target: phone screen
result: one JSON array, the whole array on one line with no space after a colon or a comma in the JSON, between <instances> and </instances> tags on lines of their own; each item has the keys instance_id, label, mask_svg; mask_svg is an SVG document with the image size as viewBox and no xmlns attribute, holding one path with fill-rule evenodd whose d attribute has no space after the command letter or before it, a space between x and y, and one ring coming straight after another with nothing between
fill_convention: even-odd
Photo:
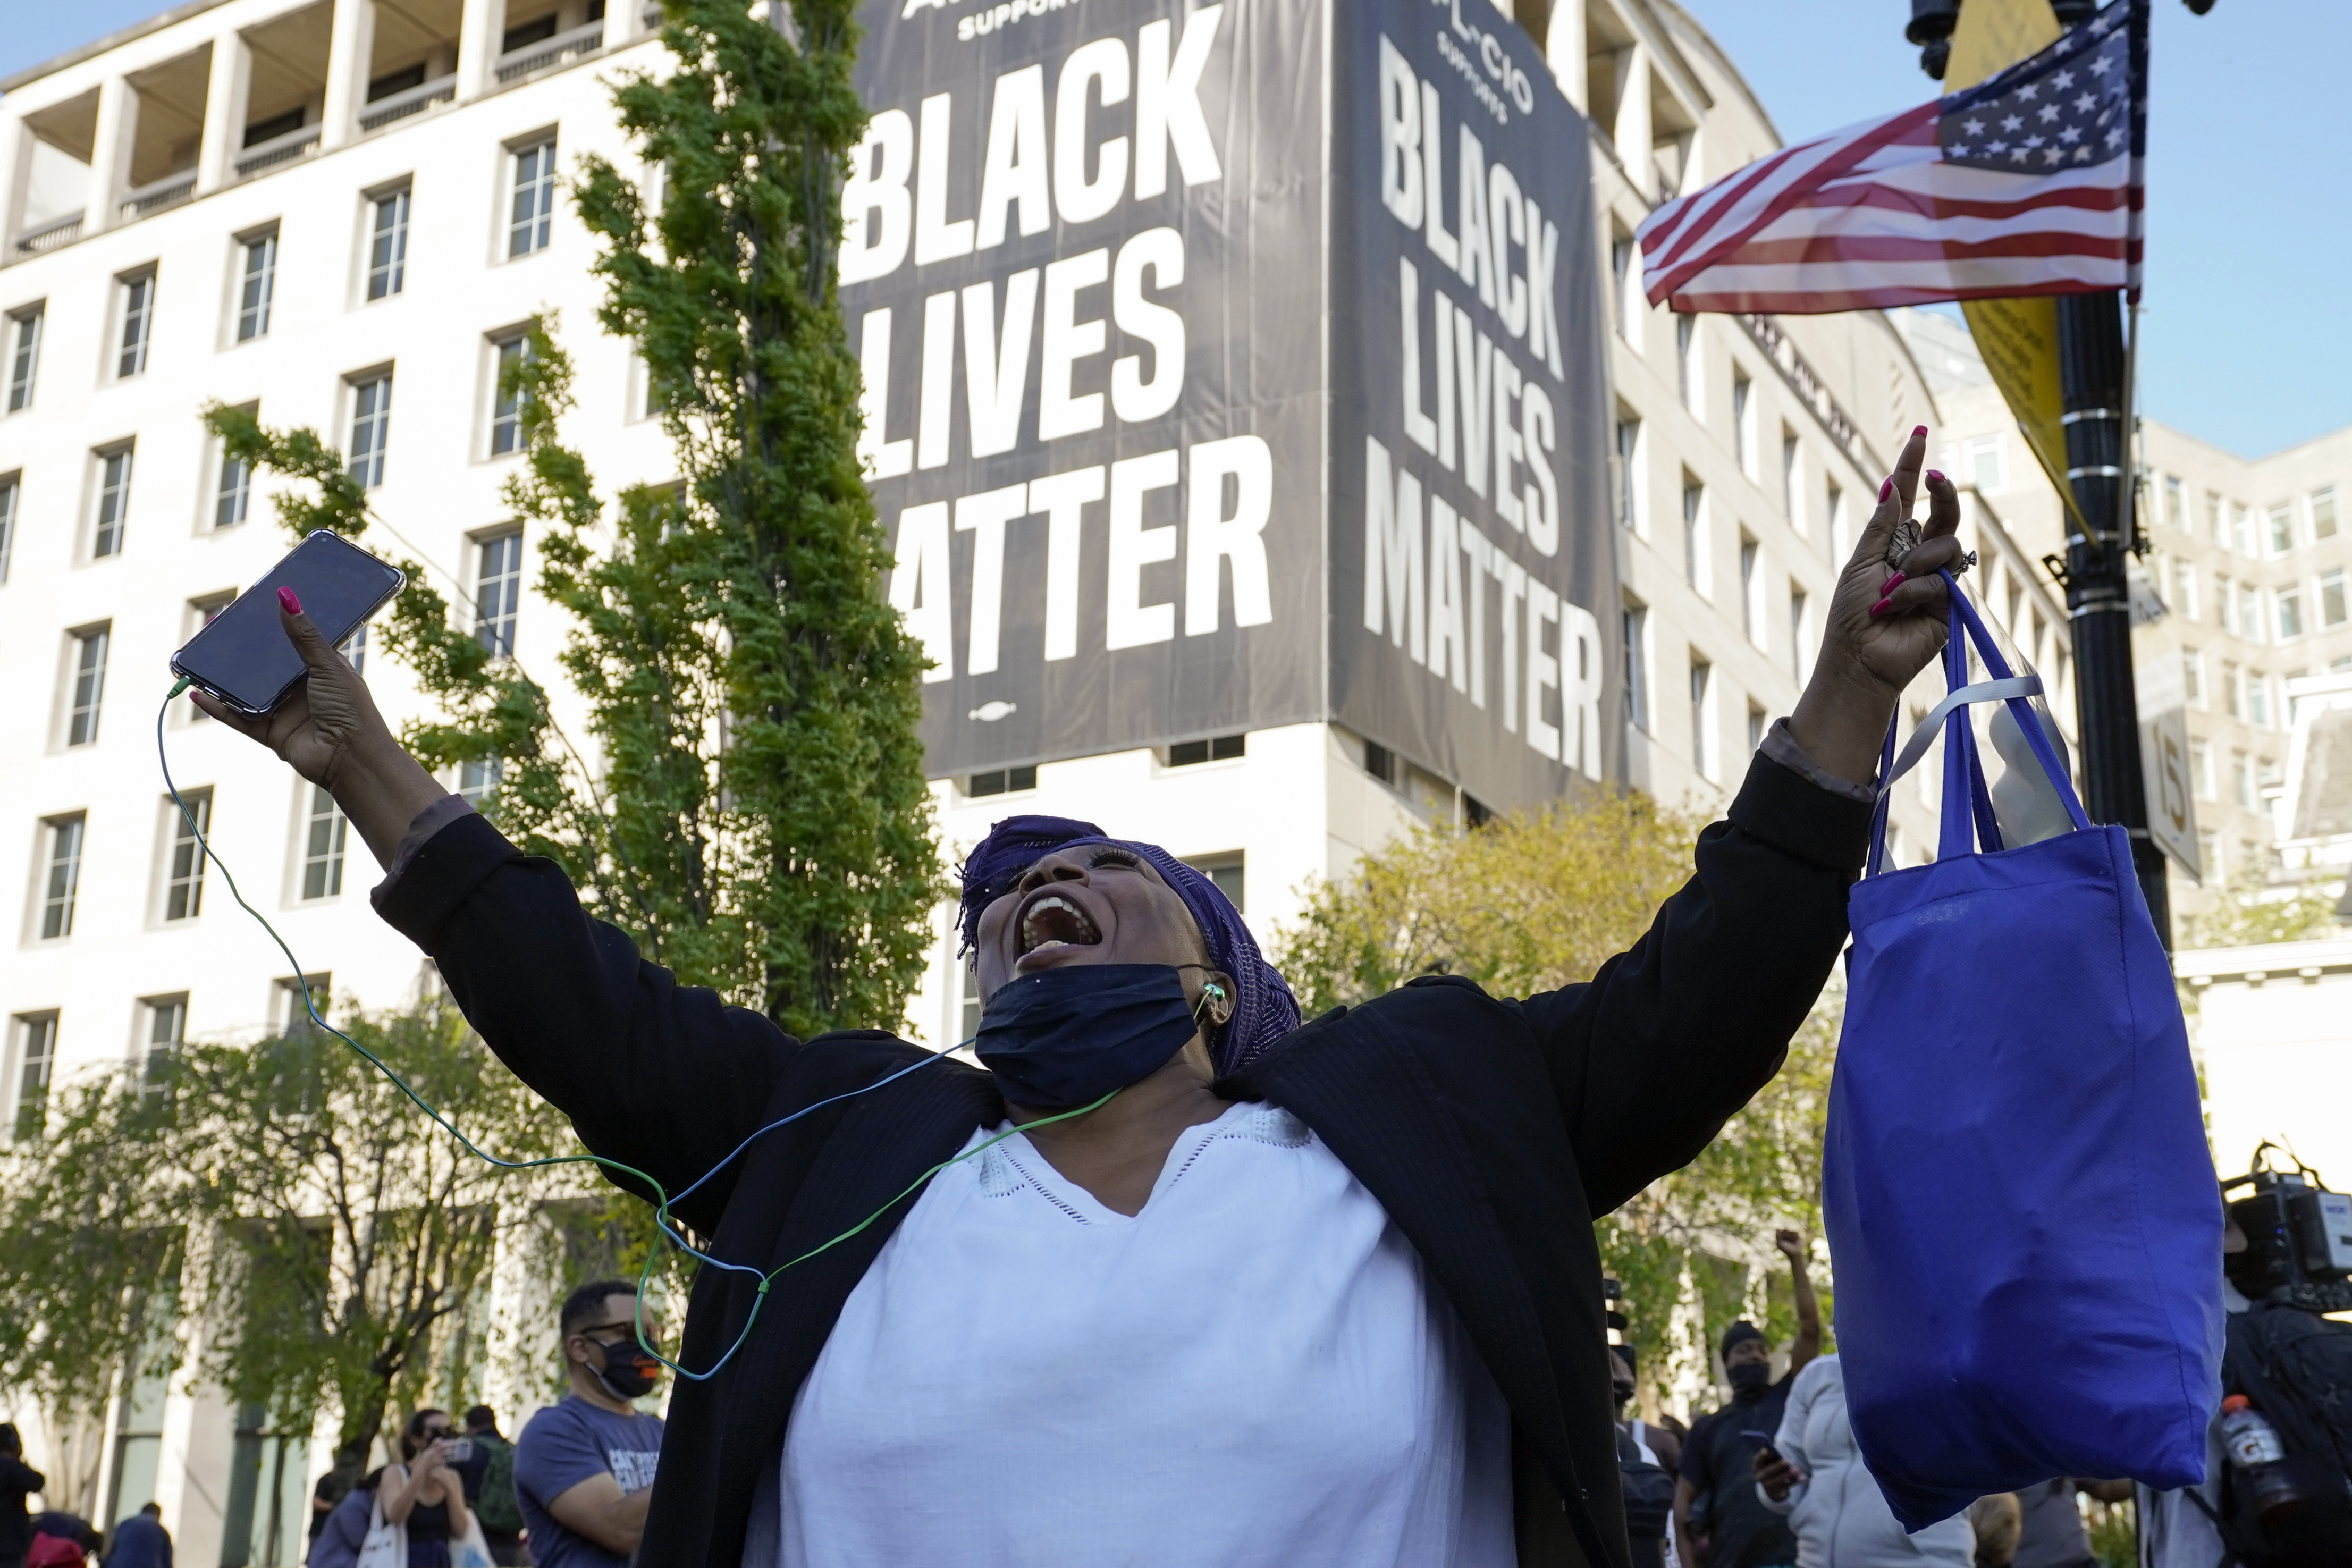
<instances>
[{"instance_id":1,"label":"phone screen","mask_svg":"<svg viewBox=\"0 0 2352 1568\"><path fill-rule=\"evenodd\" d=\"M277 589L290 585L317 628L331 645L341 643L404 585L404 574L329 531L312 533L208 624L174 657L171 668L213 694L252 714L269 711L304 674L305 668L280 624Z\"/></svg>"}]
</instances>

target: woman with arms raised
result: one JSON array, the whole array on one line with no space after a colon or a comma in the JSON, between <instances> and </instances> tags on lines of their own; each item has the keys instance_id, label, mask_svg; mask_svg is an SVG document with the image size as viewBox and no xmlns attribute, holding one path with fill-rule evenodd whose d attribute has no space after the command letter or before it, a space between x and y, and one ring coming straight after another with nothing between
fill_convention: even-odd
<instances>
[{"instance_id":1,"label":"woman with arms raised","mask_svg":"<svg viewBox=\"0 0 2352 1568\"><path fill-rule=\"evenodd\" d=\"M1645 936L1587 984L1514 1001L1437 976L1300 1026L1290 994L1213 885L1152 846L1111 841L1088 824L1029 816L999 825L965 864L962 919L984 999L981 1071L950 1059L760 1138L677 1209L721 1259L774 1270L888 1208L877 1223L781 1273L731 1363L676 1393L640 1560L648 1568L1009 1568L1017 1563L1216 1568L1625 1564L1594 1219L1693 1157L1775 1071L1845 939L1845 892L1864 855L1878 748L1902 689L1944 642L1942 568L1958 558L1956 491L1929 473L1930 522L1890 588L1889 542L1913 507L1927 432L1915 431L1836 591L1815 674ZM306 690L252 722L204 704L331 790L390 874L373 896L383 917L428 952L484 1039L597 1151L683 1191L765 1123L924 1060L923 1051L878 1030L800 1040L644 961L622 931L588 919L555 865L522 855L398 748L352 670L296 612L286 625L312 671ZM692 1292L681 1362L707 1368L735 1341L760 1299L755 1276L704 1268ZM1117 1090L1101 1107L1009 1139L891 1202L941 1160Z\"/></svg>"}]
</instances>

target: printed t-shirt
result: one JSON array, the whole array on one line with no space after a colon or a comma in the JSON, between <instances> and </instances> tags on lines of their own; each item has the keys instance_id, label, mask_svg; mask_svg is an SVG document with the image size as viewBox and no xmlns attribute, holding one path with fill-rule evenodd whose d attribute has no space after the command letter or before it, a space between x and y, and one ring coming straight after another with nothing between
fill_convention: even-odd
<instances>
[{"instance_id":1,"label":"printed t-shirt","mask_svg":"<svg viewBox=\"0 0 2352 1568\"><path fill-rule=\"evenodd\" d=\"M574 1394L533 1416L516 1445L515 1482L534 1562L541 1568L627 1568L628 1559L566 1529L549 1513L549 1504L574 1486L600 1473L612 1473L624 1493L638 1491L653 1484L665 1427L660 1418L641 1414L619 1415L592 1404Z\"/></svg>"}]
</instances>

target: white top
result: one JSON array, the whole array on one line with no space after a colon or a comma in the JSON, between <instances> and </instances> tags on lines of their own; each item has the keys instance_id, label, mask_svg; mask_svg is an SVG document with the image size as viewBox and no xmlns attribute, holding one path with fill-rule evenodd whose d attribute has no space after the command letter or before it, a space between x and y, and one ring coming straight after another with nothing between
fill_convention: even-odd
<instances>
[{"instance_id":1,"label":"white top","mask_svg":"<svg viewBox=\"0 0 2352 1568\"><path fill-rule=\"evenodd\" d=\"M1786 1502L1776 1504L1758 1488L1764 1506L1787 1514L1798 1542L1798 1568L1919 1568L1929 1563L1949 1568L1975 1568L1975 1533L1966 1511L1906 1535L1864 1463L1852 1434L1838 1356L1819 1356L1796 1375L1773 1446L1809 1479L1792 1488Z\"/></svg>"},{"instance_id":2,"label":"white top","mask_svg":"<svg viewBox=\"0 0 2352 1568\"><path fill-rule=\"evenodd\" d=\"M1509 1568L1514 1562L1507 1408L1444 1301L1425 1288L1421 1260L1376 1201L1303 1122L1274 1107L1240 1104L1178 1139L1143 1210L1131 1218L1105 1208L1016 1136L934 1177L853 1292L795 1402L782 1458L782 1561L786 1568L1010 1568L1052 1563L1097 1568Z\"/></svg>"}]
</instances>

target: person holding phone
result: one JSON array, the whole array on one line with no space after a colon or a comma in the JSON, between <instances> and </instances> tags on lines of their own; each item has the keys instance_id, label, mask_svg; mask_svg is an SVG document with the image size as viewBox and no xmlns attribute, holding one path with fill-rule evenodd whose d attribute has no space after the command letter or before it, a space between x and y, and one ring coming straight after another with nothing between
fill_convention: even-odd
<instances>
[{"instance_id":1,"label":"person holding phone","mask_svg":"<svg viewBox=\"0 0 2352 1568\"><path fill-rule=\"evenodd\" d=\"M1787 1409L1769 1447L1758 1447L1751 1461L1754 1490L1769 1510L1786 1516L1797 1538L1797 1568L1977 1568L1975 1531L1966 1511L1907 1534L1863 1462L1849 1424L1840 1360L1833 1354L1818 1358L1796 1376L1789 1391Z\"/></svg>"},{"instance_id":2,"label":"person holding phone","mask_svg":"<svg viewBox=\"0 0 2352 1568\"><path fill-rule=\"evenodd\" d=\"M466 1540L471 1527L461 1476L450 1467L457 1437L447 1412L428 1408L416 1411L404 1426L400 1442L403 1463L387 1466L379 1485L385 1521L405 1527L408 1548L407 1568L452 1568L451 1542Z\"/></svg>"},{"instance_id":3,"label":"person holding phone","mask_svg":"<svg viewBox=\"0 0 2352 1568\"><path fill-rule=\"evenodd\" d=\"M677 1388L650 1500L630 1506L640 1568L1017 1568L1041 1560L1198 1568L1350 1568L1371 1562L1628 1565L1594 1222L1696 1155L1779 1069L1848 938L1847 893L1869 843L1879 756L1901 693L1946 642L1946 569L1959 561L1958 490L1924 468L1925 426L1914 427L1841 577L1804 694L1763 737L1725 817L1697 835L1690 875L1633 945L1582 981L1510 998L1458 975L1427 975L1309 1023L1226 895L1161 846L1113 838L1091 823L1027 815L1002 821L965 858L961 914L983 1004L978 1068L875 1028L802 1038L646 959L629 933L593 917L557 863L522 852L402 749L357 675L292 601L280 618L309 679L260 719L205 707L328 789L388 872L375 908L428 954L488 1047L569 1119L588 1148L685 1195L672 1213L741 1272L699 1271L678 1352L699 1378ZM609 1306L564 1342L622 1395L614 1366L637 1358L633 1322ZM526 1431L518 1477L542 1563L529 1449ZM612 1518L634 1489L604 1477ZM850 811L856 801L816 798L799 811Z\"/></svg>"},{"instance_id":4,"label":"person holding phone","mask_svg":"<svg viewBox=\"0 0 2352 1568\"><path fill-rule=\"evenodd\" d=\"M1788 1260L1798 1330L1790 1345L1789 1370L1776 1382L1771 1375L1771 1347L1760 1329L1742 1319L1722 1334L1718 1353L1732 1393L1732 1403L1696 1422L1685 1445L1675 1500L1675 1540L1683 1568L1783 1568L1797 1562L1797 1543L1784 1519L1761 1505L1751 1482L1751 1455L1779 1426L1794 1377L1821 1353L1822 1329L1817 1296L1810 1277L1805 1243L1797 1231L1776 1231L1773 1245Z\"/></svg>"}]
</instances>

